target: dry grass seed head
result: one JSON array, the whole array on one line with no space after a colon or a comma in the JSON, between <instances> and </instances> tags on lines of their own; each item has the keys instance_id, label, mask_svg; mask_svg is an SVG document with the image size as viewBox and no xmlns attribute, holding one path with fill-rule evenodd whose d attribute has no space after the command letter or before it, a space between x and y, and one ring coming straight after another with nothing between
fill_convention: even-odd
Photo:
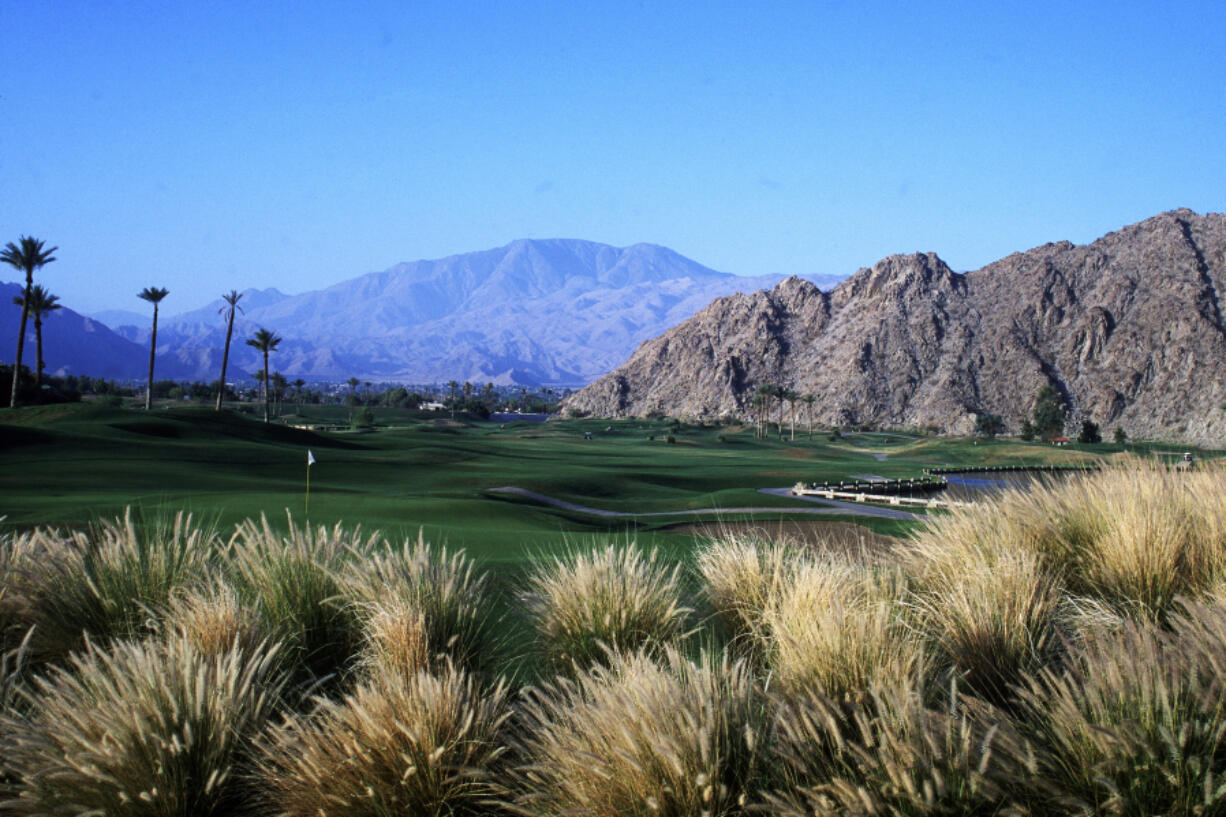
<instances>
[{"instance_id":1,"label":"dry grass seed head","mask_svg":"<svg viewBox=\"0 0 1226 817\"><path fill-rule=\"evenodd\" d=\"M704 592L735 641L753 641L756 634L760 638L767 610L772 608L785 587L789 586L803 557L800 549L788 543L732 534L705 543L697 554L696 565L704 583Z\"/></svg>"},{"instance_id":2,"label":"dry grass seed head","mask_svg":"<svg viewBox=\"0 0 1226 817\"><path fill-rule=\"evenodd\" d=\"M216 577L198 586L177 589L170 600L165 620L170 629L185 638L202 654L217 654L227 652L236 645L249 649L266 640L266 627L256 605L244 603L236 589L224 579Z\"/></svg>"},{"instance_id":3,"label":"dry grass seed head","mask_svg":"<svg viewBox=\"0 0 1226 817\"><path fill-rule=\"evenodd\" d=\"M680 603L681 592L680 565L664 566L655 549L645 552L632 544L571 553L536 562L527 584L525 603L546 663L559 671L603 661L608 650L623 651L658 648L679 643L688 635L687 626L691 610Z\"/></svg>"},{"instance_id":4,"label":"dry grass seed head","mask_svg":"<svg viewBox=\"0 0 1226 817\"><path fill-rule=\"evenodd\" d=\"M853 700L864 696L875 681L886 678L913 679L923 676L927 662L921 640L913 637L904 600L906 589L901 571L827 562L808 562L798 570L792 586L786 589L766 617L769 641L763 646L778 680L784 689L795 693L812 691L838 700Z\"/></svg>"},{"instance_id":5,"label":"dry grass seed head","mask_svg":"<svg viewBox=\"0 0 1226 817\"><path fill-rule=\"evenodd\" d=\"M420 530L417 539L405 541L399 549L384 549L351 561L344 573L345 592L362 607L393 604L406 613L416 611L421 615L430 660L447 658L468 669L487 669L494 661L499 647L495 634L495 622L486 599L487 576L476 571L473 563L462 550L451 553L444 547L438 548L425 541Z\"/></svg>"},{"instance_id":6,"label":"dry grass seed head","mask_svg":"<svg viewBox=\"0 0 1226 817\"><path fill-rule=\"evenodd\" d=\"M1002 730L1012 733L1006 718L989 707L965 704L953 686L942 705L934 709L926 704L931 697L923 688L897 679L874 685L865 699L856 703L839 703L819 695L804 695L778 701L776 739L772 749L779 771L775 788L764 797L768 812L783 817L804 817L808 815L889 815L1018 814L1026 812L1008 797L1015 769L1001 765L995 753Z\"/></svg>"},{"instance_id":7,"label":"dry grass seed head","mask_svg":"<svg viewBox=\"0 0 1226 817\"><path fill-rule=\"evenodd\" d=\"M13 594L27 617L25 627L36 627L30 652L36 661L56 661L84 646L86 635L96 642L148 633L153 627L153 611L165 608L175 589L198 581L220 545L215 531L194 525L191 515L178 512L172 521L160 520L152 526L139 526L128 508L123 519L94 523L87 530L64 533L44 529L36 530L23 545L28 551L14 577Z\"/></svg>"},{"instance_id":8,"label":"dry grass seed head","mask_svg":"<svg viewBox=\"0 0 1226 817\"><path fill-rule=\"evenodd\" d=\"M961 676L967 689L996 703L1004 702L1025 674L1034 672L1058 657L1067 609L1060 585L1037 554L988 536L976 526L961 524L969 514L957 510L953 521L936 530L923 531L908 547L905 558L911 568L915 587L913 598L922 629L933 642L942 658ZM950 529L961 530L961 536L945 538Z\"/></svg>"},{"instance_id":9,"label":"dry grass seed head","mask_svg":"<svg viewBox=\"0 0 1226 817\"><path fill-rule=\"evenodd\" d=\"M258 522L248 519L238 525L231 541L236 581L241 593L255 600L271 634L286 643L290 659L296 661L309 677L318 678L345 671L360 644L360 626L356 612L345 598L340 577L348 559L373 552L383 543L378 532L364 537L360 528L346 529L339 523L331 528L296 527L289 518L286 532L276 531L263 515Z\"/></svg>"},{"instance_id":10,"label":"dry grass seed head","mask_svg":"<svg viewBox=\"0 0 1226 817\"><path fill-rule=\"evenodd\" d=\"M1226 749L1226 696L1219 668L1226 664L1226 612L1192 605L1196 618L1176 618L1171 632L1144 621L1127 621L1120 630L1089 635L1065 672L1044 671L1020 693L1032 733L1049 803L1071 803L1121 814L1226 814L1226 788L1220 784L1220 758Z\"/></svg>"},{"instance_id":11,"label":"dry grass seed head","mask_svg":"<svg viewBox=\"0 0 1226 817\"><path fill-rule=\"evenodd\" d=\"M764 702L759 698L753 672L747 663L704 655L695 664L670 647L654 657L644 653L610 655L607 666L595 665L567 679L527 691L521 708L523 725L518 754L526 763L518 771L518 810L528 815L586 814L598 817L633 814L687 815L740 813L756 793L763 771L760 753L769 740Z\"/></svg>"},{"instance_id":12,"label":"dry grass seed head","mask_svg":"<svg viewBox=\"0 0 1226 817\"><path fill-rule=\"evenodd\" d=\"M291 817L362 816L380 817L393 814L458 815L488 814L491 800L504 793L498 775L503 752L502 733L509 711L505 686L482 688L471 675L447 662L436 671L379 674L363 682L341 700L318 699L313 714L288 716L261 744L261 786L277 813Z\"/></svg>"},{"instance_id":13,"label":"dry grass seed head","mask_svg":"<svg viewBox=\"0 0 1226 817\"><path fill-rule=\"evenodd\" d=\"M420 611L400 598L393 597L382 601L371 602L361 607L364 640L363 661L369 674L389 673L414 674L430 665L431 654L425 617Z\"/></svg>"},{"instance_id":14,"label":"dry grass seed head","mask_svg":"<svg viewBox=\"0 0 1226 817\"><path fill-rule=\"evenodd\" d=\"M246 753L256 730L260 729L277 701L281 683L275 675L276 649L235 650L215 655L200 654L186 639L175 637L166 640L118 641L106 648L90 646L71 657L69 665L37 678L23 694L29 700L27 717L5 717L5 767L21 780L18 799L9 805L18 813L95 813L111 815L196 814L232 814L250 805L245 774Z\"/></svg>"}]
</instances>

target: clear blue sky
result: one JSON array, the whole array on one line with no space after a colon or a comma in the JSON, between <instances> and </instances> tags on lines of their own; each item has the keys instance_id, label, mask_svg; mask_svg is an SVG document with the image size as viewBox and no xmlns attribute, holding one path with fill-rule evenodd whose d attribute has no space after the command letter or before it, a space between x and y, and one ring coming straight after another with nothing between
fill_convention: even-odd
<instances>
[{"instance_id":1,"label":"clear blue sky","mask_svg":"<svg viewBox=\"0 0 1226 817\"><path fill-rule=\"evenodd\" d=\"M1222 3L1042 3L450 2L328 3L0 1L0 106L0 243L31 233L61 248L39 279L77 311L147 307L134 294L149 284L169 287L165 312L187 311L232 288L273 286L296 293L410 260L491 248L525 236L583 238L619 245L651 241L730 273L849 273L891 253L934 250L960 270L1051 240L1085 241L1169 208L1226 211L1226 6Z\"/></svg>"}]
</instances>

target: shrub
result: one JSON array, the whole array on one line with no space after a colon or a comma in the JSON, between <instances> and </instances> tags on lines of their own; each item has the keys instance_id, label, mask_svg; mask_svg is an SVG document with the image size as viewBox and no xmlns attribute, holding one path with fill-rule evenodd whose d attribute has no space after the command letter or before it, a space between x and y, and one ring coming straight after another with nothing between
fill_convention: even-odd
<instances>
[{"instance_id":1,"label":"shrub","mask_svg":"<svg viewBox=\"0 0 1226 817\"><path fill-rule=\"evenodd\" d=\"M255 731L262 727L277 699L281 684L273 672L277 649L234 650L218 655L202 655L183 638L139 642L117 641L108 648L92 646L70 658L68 667L53 669L22 693L29 705L28 716L5 715L4 767L20 780L17 799L9 805L18 813L105 814L109 816L178 814L227 815L249 807L249 787L244 779L247 749Z\"/></svg>"},{"instance_id":2,"label":"shrub","mask_svg":"<svg viewBox=\"0 0 1226 817\"><path fill-rule=\"evenodd\" d=\"M1078 442L1085 444L1095 444L1103 442L1098 424L1088 420L1083 420L1078 437Z\"/></svg>"},{"instance_id":3,"label":"shrub","mask_svg":"<svg viewBox=\"0 0 1226 817\"><path fill-rule=\"evenodd\" d=\"M377 534L363 538L359 527L348 531L338 524L332 528L297 528L290 518L285 535L273 530L263 515L258 523L248 519L239 525L231 541L238 588L258 605L272 635L286 644L287 659L297 664L304 680L318 679L344 671L360 644L360 624L355 609L343 599L340 573L351 553L371 553L380 540Z\"/></svg>"},{"instance_id":4,"label":"shrub","mask_svg":"<svg viewBox=\"0 0 1226 817\"><path fill-rule=\"evenodd\" d=\"M975 435L983 437L992 438L1004 433L1005 429L1005 425L1003 420L1000 415L988 413L984 413L977 416L975 424Z\"/></svg>"},{"instance_id":5,"label":"shrub","mask_svg":"<svg viewBox=\"0 0 1226 817\"><path fill-rule=\"evenodd\" d=\"M585 814L600 817L627 815L724 815L741 813L759 786L763 767L759 748L767 744L765 708L756 693L754 679L747 664L704 656L694 664L669 647L658 661L643 653L610 655L609 667L595 666L579 672L576 677L526 691L522 711L524 728L517 749L525 764L518 769L516 810L527 815Z\"/></svg>"},{"instance_id":6,"label":"shrub","mask_svg":"<svg viewBox=\"0 0 1226 817\"><path fill-rule=\"evenodd\" d=\"M603 660L607 649L630 651L641 648L654 649L683 640L690 610L680 604L679 565L669 568L661 563L654 549L645 553L632 544L588 551L573 551L566 555L537 561L528 579L525 600L528 616L535 630L539 648L548 667L561 671Z\"/></svg>"},{"instance_id":7,"label":"shrub","mask_svg":"<svg viewBox=\"0 0 1226 817\"><path fill-rule=\"evenodd\" d=\"M155 611L166 607L174 590L199 579L218 545L215 531L194 526L191 515L179 513L169 525L163 520L148 527L138 527L129 508L122 520L103 521L90 525L87 530L64 534L44 528L18 536L14 547L21 562L4 594L14 597L5 605L22 612L21 628L35 627L30 656L37 661L60 661L71 651L83 648L86 637L99 643L149 632Z\"/></svg>"},{"instance_id":8,"label":"shrub","mask_svg":"<svg viewBox=\"0 0 1226 817\"><path fill-rule=\"evenodd\" d=\"M433 660L447 655L460 666L470 669L488 669L499 652L494 633L495 622L486 599L487 576L475 571L473 563L462 550L451 554L445 548L433 548L419 531L416 541L406 540L399 550L388 549L374 553L363 551L347 567L344 574L345 592L359 603L359 611L370 623L373 615L386 617L382 626L411 627L413 616L420 616L427 653ZM394 626L388 616L401 618L401 624ZM402 629L401 636L408 636L408 631Z\"/></svg>"},{"instance_id":9,"label":"shrub","mask_svg":"<svg viewBox=\"0 0 1226 817\"><path fill-rule=\"evenodd\" d=\"M310 716L291 716L273 730L261 745L260 784L276 813L290 817L414 815L478 815L491 813L487 802L504 791L497 781L498 764L503 753L502 731L509 712L505 686L483 689L469 674L447 663L436 673L424 670L414 673L381 673L362 683L340 701L320 698Z\"/></svg>"}]
</instances>

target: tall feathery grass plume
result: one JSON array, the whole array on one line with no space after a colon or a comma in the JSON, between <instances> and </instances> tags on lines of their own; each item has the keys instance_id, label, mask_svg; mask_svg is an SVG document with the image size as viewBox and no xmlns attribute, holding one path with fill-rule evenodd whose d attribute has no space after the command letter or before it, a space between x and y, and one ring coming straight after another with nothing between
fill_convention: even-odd
<instances>
[{"instance_id":1,"label":"tall feathery grass plume","mask_svg":"<svg viewBox=\"0 0 1226 817\"><path fill-rule=\"evenodd\" d=\"M443 653L432 653L426 619L419 609L412 606L399 597L390 596L384 600L366 603L362 606L363 636L362 664L369 675L392 673L413 675L429 666L452 660Z\"/></svg>"},{"instance_id":2,"label":"tall feathery grass plume","mask_svg":"<svg viewBox=\"0 0 1226 817\"><path fill-rule=\"evenodd\" d=\"M656 550L643 551L632 543L588 550L573 549L566 554L535 560L522 598L546 667L562 672L603 661L610 651L653 650L680 643L687 635L691 609L681 604L682 584L679 565L665 566Z\"/></svg>"},{"instance_id":3,"label":"tall feathery grass plume","mask_svg":"<svg viewBox=\"0 0 1226 817\"><path fill-rule=\"evenodd\" d=\"M605 665L595 665L574 675L524 692L517 742L516 811L526 815L584 814L599 817L630 815L742 815L757 795L765 773L762 748L769 743L768 717L749 664L706 654L693 663L671 647L658 655L611 653Z\"/></svg>"},{"instance_id":4,"label":"tall feathery grass plume","mask_svg":"<svg viewBox=\"0 0 1226 817\"><path fill-rule=\"evenodd\" d=\"M96 522L84 530L64 532L43 528L19 536L14 548L22 553L6 579L4 608L19 611L25 616L22 626L36 628L30 647L32 661L60 661L71 651L83 648L87 637L95 643L149 633L154 627L155 610L165 608L175 590L198 581L221 546L215 530L195 525L191 514L177 513L171 521L161 519L151 525L138 524L129 508L122 519Z\"/></svg>"},{"instance_id":5,"label":"tall feathery grass plume","mask_svg":"<svg viewBox=\"0 0 1226 817\"><path fill-rule=\"evenodd\" d=\"M835 701L813 692L778 699L776 737L770 751L776 769L775 782L758 810L780 817L806 817L810 815L844 815L851 817L950 815L1019 815L1028 813L1011 795L1019 780L1013 766L1000 763L995 752L1001 731L1012 732L1008 718L986 706L977 706L957 694L956 682L938 705L929 704L934 695L903 678L873 683L862 700L852 703Z\"/></svg>"},{"instance_id":6,"label":"tall feathery grass plume","mask_svg":"<svg viewBox=\"0 0 1226 817\"><path fill-rule=\"evenodd\" d=\"M896 569L829 561L809 561L802 564L765 617L766 642L761 646L777 683L790 694L816 693L841 701L862 699L874 683L884 678L911 681L925 675L928 661L922 640L914 637L909 607L904 603L907 590L904 574Z\"/></svg>"},{"instance_id":7,"label":"tall feathery grass plume","mask_svg":"<svg viewBox=\"0 0 1226 817\"><path fill-rule=\"evenodd\" d=\"M236 646L251 648L268 639L268 629L259 611L258 601L246 602L230 581L219 575L215 575L194 585L178 588L172 594L162 618L166 627L186 639L200 652L206 654L218 654L226 652Z\"/></svg>"},{"instance_id":8,"label":"tall feathery grass plume","mask_svg":"<svg viewBox=\"0 0 1226 817\"><path fill-rule=\"evenodd\" d=\"M338 679L348 671L362 643L359 617L345 596L341 576L350 558L375 552L383 543L378 533L364 535L359 527L348 529L338 523L333 528L297 526L288 518L286 531L275 530L263 515L259 521L248 519L238 525L229 543L232 551L234 581L245 598L256 604L272 637L284 642L287 652L285 659L298 667L299 680Z\"/></svg>"},{"instance_id":9,"label":"tall feathery grass plume","mask_svg":"<svg viewBox=\"0 0 1226 817\"><path fill-rule=\"evenodd\" d=\"M367 632L376 639L367 643L377 651L394 647L389 638L401 638L400 648L408 648L415 620L419 618L428 659L438 661L449 659L463 667L474 670L489 670L497 663L501 648L497 635L497 624L487 599L488 580L462 550L450 553L425 541L421 530L416 540L406 540L400 548L365 553L348 563L342 577L346 594L357 602L357 612L367 624ZM392 619L393 614L400 617L398 626Z\"/></svg>"},{"instance_id":10,"label":"tall feathery grass plume","mask_svg":"<svg viewBox=\"0 0 1226 817\"><path fill-rule=\"evenodd\" d=\"M1173 603L1180 596L1201 597L1226 579L1226 466L1209 462L1192 471L1176 471L1154 460L1130 459L1095 472L1037 486L1026 492L1011 492L962 515L962 538L973 538L992 547L1013 546L1038 555L1075 598L1084 598L1112 608L1117 614L1162 619L1171 612Z\"/></svg>"},{"instance_id":11,"label":"tall feathery grass plume","mask_svg":"<svg viewBox=\"0 0 1226 817\"><path fill-rule=\"evenodd\" d=\"M494 801L504 795L501 774L504 729L510 711L504 685L485 687L467 672L445 661L439 668L412 673L392 672L371 676L338 701L321 697L310 715L290 715L261 741L259 786L273 812L288 817L384 817L388 815L487 815L495 812Z\"/></svg>"},{"instance_id":12,"label":"tall feathery grass plume","mask_svg":"<svg viewBox=\"0 0 1226 817\"><path fill-rule=\"evenodd\" d=\"M33 598L28 584L33 559L40 551L34 534L29 532L0 532L0 655L7 654L27 640L33 617L30 607Z\"/></svg>"},{"instance_id":13,"label":"tall feathery grass plume","mask_svg":"<svg viewBox=\"0 0 1226 817\"><path fill-rule=\"evenodd\" d=\"M27 680L26 653L32 630L16 647L0 650L0 758L7 756L9 751L7 745L10 739L7 724L11 722L19 722L26 717L28 710L25 697L20 693ZM4 763L0 759L0 810L3 803L14 796L19 779L5 767Z\"/></svg>"},{"instance_id":14,"label":"tall feathery grass plume","mask_svg":"<svg viewBox=\"0 0 1226 817\"><path fill-rule=\"evenodd\" d=\"M948 516L934 520L903 549L903 562L914 585L912 599L922 631L931 639L942 662L961 677L964 688L998 705L1010 699L1012 687L1058 658L1068 615L1061 585L1039 555L993 533L983 524L985 514L976 507L955 510Z\"/></svg>"},{"instance_id":15,"label":"tall feathery grass plume","mask_svg":"<svg viewBox=\"0 0 1226 817\"><path fill-rule=\"evenodd\" d=\"M740 647L753 649L770 639L764 628L768 611L775 607L779 599L792 584L805 555L800 548L789 543L733 533L727 533L704 543L695 557L696 568L702 578L703 592L734 643Z\"/></svg>"},{"instance_id":16,"label":"tall feathery grass plume","mask_svg":"<svg viewBox=\"0 0 1226 817\"><path fill-rule=\"evenodd\" d=\"M1226 607L1188 602L1183 615L1171 617L1169 630L1145 620L1124 622L1123 628L1089 635L1063 671L1043 670L1020 692L1027 742L1013 753L1019 768L1029 765L1037 770L1036 812L1065 809L1076 813L1226 815L1226 656Z\"/></svg>"},{"instance_id":17,"label":"tall feathery grass plume","mask_svg":"<svg viewBox=\"0 0 1226 817\"><path fill-rule=\"evenodd\" d=\"M256 732L263 727L278 698L281 683L275 673L276 649L236 649L218 655L202 655L184 638L137 641L119 640L104 648L92 645L70 657L68 664L35 679L21 694L27 699L27 714L4 716L4 770L18 780L17 797L6 805L16 814L105 814L109 817L176 814L224 815L250 812L249 754Z\"/></svg>"}]
</instances>

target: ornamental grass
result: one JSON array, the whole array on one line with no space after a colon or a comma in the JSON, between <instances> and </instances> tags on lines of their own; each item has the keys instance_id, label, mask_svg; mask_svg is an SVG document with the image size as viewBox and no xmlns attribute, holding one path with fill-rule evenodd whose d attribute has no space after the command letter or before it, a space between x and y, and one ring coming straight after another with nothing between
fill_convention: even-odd
<instances>
[{"instance_id":1,"label":"ornamental grass","mask_svg":"<svg viewBox=\"0 0 1226 817\"><path fill-rule=\"evenodd\" d=\"M3 736L3 769L16 783L16 797L6 805L15 814L103 814L113 817L178 814L225 815L248 813L253 804L248 776L252 742L278 701L282 682L276 674L277 648L236 649L211 656L200 652L185 638L120 640L103 647L88 643L85 649L17 691L26 706L23 712L7 711L0 726Z\"/></svg>"},{"instance_id":2,"label":"ornamental grass","mask_svg":"<svg viewBox=\"0 0 1226 817\"><path fill-rule=\"evenodd\" d=\"M573 550L565 555L536 560L522 598L536 637L537 647L547 669L564 672L602 661L613 651L655 650L680 643L687 636L691 610L681 603L682 583L680 565L666 566L654 549L645 552L632 544L622 546L610 545L602 549Z\"/></svg>"},{"instance_id":3,"label":"ornamental grass","mask_svg":"<svg viewBox=\"0 0 1226 817\"><path fill-rule=\"evenodd\" d=\"M364 680L341 699L318 698L313 713L288 716L261 741L258 783L270 813L291 817L390 817L394 815L455 816L491 814L504 793L500 775L505 747L503 733L509 713L507 689L501 683L485 688L469 673L448 663L434 670L378 673Z\"/></svg>"},{"instance_id":4,"label":"ornamental grass","mask_svg":"<svg viewBox=\"0 0 1226 817\"><path fill-rule=\"evenodd\" d=\"M764 772L762 748L769 743L765 703L758 694L753 671L747 663L706 654L692 662L670 647L658 655L610 653L605 662L527 691L520 707L520 728L516 751L523 764L517 769L515 809L525 815L585 814L593 817L713 815L744 814L760 789Z\"/></svg>"}]
</instances>

